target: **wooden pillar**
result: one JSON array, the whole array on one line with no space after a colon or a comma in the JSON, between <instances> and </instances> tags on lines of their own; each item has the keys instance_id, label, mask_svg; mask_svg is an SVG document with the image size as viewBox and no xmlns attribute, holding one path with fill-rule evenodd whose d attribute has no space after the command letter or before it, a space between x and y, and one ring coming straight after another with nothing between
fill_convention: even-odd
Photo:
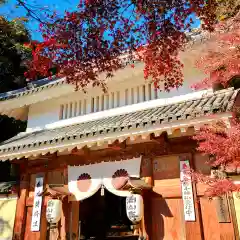
<instances>
[{"instance_id":1,"label":"wooden pillar","mask_svg":"<svg viewBox=\"0 0 240 240\"><path fill-rule=\"evenodd\" d=\"M147 190L146 191L142 191L143 203L143 214L144 212L143 218L140 225L142 234L145 238L146 240L151 239L152 217L151 210L151 191ZM147 155L142 158L141 169L141 175L146 183L150 185L151 186L153 186L153 159L146 154Z\"/></svg>"},{"instance_id":2,"label":"wooden pillar","mask_svg":"<svg viewBox=\"0 0 240 240\"><path fill-rule=\"evenodd\" d=\"M27 209L26 218L27 219L25 227L25 232L23 238L21 238L21 240L25 239L26 240L44 240L46 239L47 231L46 212L46 203L45 198L43 195L42 200L41 214L40 225L40 230L32 233L31 228L32 216L34 200L33 191L31 196L28 192L28 196L29 195L26 200L26 205ZM43 186L47 185L46 184L46 180L45 175L44 173L38 173L37 175L33 174L32 177L33 181L29 181L31 185L30 187L33 187L33 184L35 187L36 176L40 175L43 176ZM32 188L29 188L29 192L30 190ZM32 190L34 191L35 189L33 188Z\"/></svg>"},{"instance_id":3,"label":"wooden pillar","mask_svg":"<svg viewBox=\"0 0 240 240\"><path fill-rule=\"evenodd\" d=\"M45 196L44 195L42 201L43 203L41 212L40 233L39 231L40 235L40 239L42 240L45 240L47 235L47 223L46 214L47 202L49 198ZM44 182L43 184L44 188L42 189L45 189L48 182L48 177L47 173L42 173L42 174L44 178Z\"/></svg>"},{"instance_id":4,"label":"wooden pillar","mask_svg":"<svg viewBox=\"0 0 240 240\"><path fill-rule=\"evenodd\" d=\"M62 205L62 209L61 222L60 235L62 240L65 240L67 235L67 232L69 232L69 213L70 205L68 201L68 197L67 196L63 198Z\"/></svg>"},{"instance_id":5,"label":"wooden pillar","mask_svg":"<svg viewBox=\"0 0 240 240\"><path fill-rule=\"evenodd\" d=\"M144 224L145 230L143 230L147 233L148 239L151 239L152 237L152 203L151 205L152 199L152 192L147 190L143 192L144 206ZM153 158L149 157L144 157L142 161L146 163L142 165L142 173L145 177L145 182L153 187L154 183L153 176ZM144 170L143 166L145 166L145 175L143 171Z\"/></svg>"},{"instance_id":6,"label":"wooden pillar","mask_svg":"<svg viewBox=\"0 0 240 240\"><path fill-rule=\"evenodd\" d=\"M24 239L25 228L26 222L26 200L28 195L29 185L29 174L25 173L20 175L20 180L19 199L18 198L17 204L16 211L14 228L13 239L17 240L21 240Z\"/></svg>"},{"instance_id":7,"label":"wooden pillar","mask_svg":"<svg viewBox=\"0 0 240 240\"><path fill-rule=\"evenodd\" d=\"M67 222L68 222L66 226L66 239L69 240L78 240L79 238L79 206L80 202L78 201L70 201L68 205Z\"/></svg>"},{"instance_id":8,"label":"wooden pillar","mask_svg":"<svg viewBox=\"0 0 240 240\"><path fill-rule=\"evenodd\" d=\"M152 195L151 191L146 190L143 194L144 204L144 214L143 225L144 223L143 229L143 233L149 238L146 238L152 240L152 207L151 203L152 199L151 200Z\"/></svg>"},{"instance_id":9,"label":"wooden pillar","mask_svg":"<svg viewBox=\"0 0 240 240\"><path fill-rule=\"evenodd\" d=\"M80 202L78 201L74 201L73 200L71 209L72 211L72 227L71 225L72 233L72 239L70 240L78 240L79 238L78 233L79 235L79 208Z\"/></svg>"},{"instance_id":10,"label":"wooden pillar","mask_svg":"<svg viewBox=\"0 0 240 240\"><path fill-rule=\"evenodd\" d=\"M238 196L239 193L237 192L233 192L229 198L229 202L232 215L233 222L235 235L236 240L240 240L240 198Z\"/></svg>"},{"instance_id":11,"label":"wooden pillar","mask_svg":"<svg viewBox=\"0 0 240 240\"><path fill-rule=\"evenodd\" d=\"M151 239L151 238L148 231L150 230L150 227L148 227L149 221L149 216L146 216L147 211L148 213L152 211L149 211L149 208L148 203L149 205L148 199L147 192L146 192L142 194L143 196L143 217L141 221L141 225L142 235L144 238L144 239L148 240Z\"/></svg>"}]
</instances>

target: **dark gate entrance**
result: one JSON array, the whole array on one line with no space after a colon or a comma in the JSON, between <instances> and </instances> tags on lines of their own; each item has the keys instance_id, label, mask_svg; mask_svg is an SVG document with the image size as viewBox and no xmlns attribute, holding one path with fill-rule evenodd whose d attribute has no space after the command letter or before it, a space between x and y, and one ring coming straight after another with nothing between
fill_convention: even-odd
<instances>
[{"instance_id":1,"label":"dark gate entrance","mask_svg":"<svg viewBox=\"0 0 240 240\"><path fill-rule=\"evenodd\" d=\"M133 235L133 231L131 228L131 223L127 217L126 212L126 198L117 196L105 190L102 197L100 189L96 194L80 203L79 219L80 227L80 239L90 240L91 239L101 240L110 239L138 239L138 237Z\"/></svg>"}]
</instances>

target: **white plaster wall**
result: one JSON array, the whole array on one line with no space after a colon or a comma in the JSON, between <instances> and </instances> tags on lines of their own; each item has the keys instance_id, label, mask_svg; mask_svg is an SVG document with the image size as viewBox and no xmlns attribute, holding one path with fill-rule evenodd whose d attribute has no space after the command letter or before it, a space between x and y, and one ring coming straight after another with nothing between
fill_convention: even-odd
<instances>
[{"instance_id":1,"label":"white plaster wall","mask_svg":"<svg viewBox=\"0 0 240 240\"><path fill-rule=\"evenodd\" d=\"M71 93L67 95L61 97L48 100L34 104L29 107L28 124L28 131L37 128L42 128L49 124L59 121L60 111L60 105L72 102L82 101L86 100L87 103L86 112L88 115L91 111L91 101L92 97L100 96L100 102L101 100L101 96L104 94L101 89L97 88L93 88L88 90L86 94L81 91ZM117 93L115 92L120 91L120 107L125 105L125 90L128 89L128 92L131 93L131 88L137 89L137 86L145 84L146 82L143 77L143 66L139 63L134 69L129 67L124 70L118 71L115 78L108 81L107 85L108 87L108 93L111 98L111 92ZM184 70L184 74L185 78L184 85L178 89L173 90L169 93L165 92L158 92L158 99L167 98L171 97L185 94L193 92L190 86L194 83L198 81L203 78L203 75L191 66L187 64ZM142 93L140 90L140 98L142 98Z\"/></svg>"},{"instance_id":2,"label":"white plaster wall","mask_svg":"<svg viewBox=\"0 0 240 240\"><path fill-rule=\"evenodd\" d=\"M29 107L28 121L27 128L28 129L40 127L46 126L44 125L55 122L59 120L59 103L53 99L51 100L46 100L46 101L34 104Z\"/></svg>"}]
</instances>

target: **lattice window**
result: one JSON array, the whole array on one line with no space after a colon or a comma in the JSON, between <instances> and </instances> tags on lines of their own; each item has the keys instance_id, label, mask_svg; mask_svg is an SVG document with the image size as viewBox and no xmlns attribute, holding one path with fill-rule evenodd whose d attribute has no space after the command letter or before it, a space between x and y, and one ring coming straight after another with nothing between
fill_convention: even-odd
<instances>
[{"instance_id":1,"label":"lattice window","mask_svg":"<svg viewBox=\"0 0 240 240\"><path fill-rule=\"evenodd\" d=\"M142 102L159 98L159 90L155 89L153 84L147 83L148 84L141 85L134 87L124 89L123 92L118 91L109 93L110 94L104 94L86 99L75 101L65 103L60 105L59 114L59 119L61 120L79 116L87 114L106 110L115 108L120 107L120 103L122 100L125 106L133 104ZM120 95L122 99L120 99Z\"/></svg>"}]
</instances>

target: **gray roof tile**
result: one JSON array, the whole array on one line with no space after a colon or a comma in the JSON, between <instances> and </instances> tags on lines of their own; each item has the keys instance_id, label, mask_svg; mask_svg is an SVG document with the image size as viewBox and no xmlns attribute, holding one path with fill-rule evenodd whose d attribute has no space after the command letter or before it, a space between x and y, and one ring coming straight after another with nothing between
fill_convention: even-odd
<instances>
[{"instance_id":1,"label":"gray roof tile","mask_svg":"<svg viewBox=\"0 0 240 240\"><path fill-rule=\"evenodd\" d=\"M75 138L79 138L81 139L117 131L122 131L131 128L148 127L156 122L161 124L169 122L175 122L179 120L183 120L195 118L206 115L211 114L231 111L239 90L229 89L216 92L212 94L205 96L200 99L186 101L153 108L109 117L96 120L63 127L54 129L42 130L30 133L22 133L4 142L0 146L0 154L21 149L28 149L44 145L47 143L60 143Z\"/></svg>"},{"instance_id":2,"label":"gray roof tile","mask_svg":"<svg viewBox=\"0 0 240 240\"><path fill-rule=\"evenodd\" d=\"M20 97L32 94L38 92L42 91L42 90L50 88L64 84L66 82L65 78L61 78L61 79L52 77L51 81L49 78L45 78L40 80L30 82L30 84L26 87L20 89L7 92L3 93L0 94L0 101L4 101Z\"/></svg>"}]
</instances>

